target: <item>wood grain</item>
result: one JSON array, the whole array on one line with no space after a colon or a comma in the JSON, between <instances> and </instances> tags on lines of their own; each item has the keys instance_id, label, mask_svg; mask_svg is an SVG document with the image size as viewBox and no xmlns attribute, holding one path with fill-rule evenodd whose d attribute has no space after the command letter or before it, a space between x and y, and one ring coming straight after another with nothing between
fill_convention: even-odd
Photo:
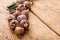
<instances>
[{"instance_id":1,"label":"wood grain","mask_svg":"<svg viewBox=\"0 0 60 40\"><path fill-rule=\"evenodd\" d=\"M39 18L43 20L44 23L45 21L45 25L46 24L53 30L60 36L60 15L56 13L51 10L50 9L49 7L45 5L40 3L37 1L36 0L33 7L32 5L32 11L34 11L34 12ZM37 13L38 13L38 14L37 15Z\"/></svg>"},{"instance_id":2,"label":"wood grain","mask_svg":"<svg viewBox=\"0 0 60 40\"><path fill-rule=\"evenodd\" d=\"M50 9L51 10L56 13L60 15L60 0L39 0L39 2L49 7ZM44 2L43 3L43 1L44 1Z\"/></svg>"}]
</instances>

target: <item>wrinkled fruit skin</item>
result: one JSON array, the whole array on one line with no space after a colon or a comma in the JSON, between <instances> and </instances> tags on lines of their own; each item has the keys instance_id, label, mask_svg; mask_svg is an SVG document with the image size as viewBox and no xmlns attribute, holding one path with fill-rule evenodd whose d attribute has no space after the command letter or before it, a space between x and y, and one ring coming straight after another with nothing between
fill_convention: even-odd
<instances>
[{"instance_id":1,"label":"wrinkled fruit skin","mask_svg":"<svg viewBox=\"0 0 60 40\"><path fill-rule=\"evenodd\" d=\"M29 10L23 10L21 13L22 16L23 14L26 15L26 16L28 20L29 12L28 14Z\"/></svg>"},{"instance_id":2,"label":"wrinkled fruit skin","mask_svg":"<svg viewBox=\"0 0 60 40\"><path fill-rule=\"evenodd\" d=\"M18 35L20 34L24 34L24 28L20 27L16 27L14 32Z\"/></svg>"},{"instance_id":3,"label":"wrinkled fruit skin","mask_svg":"<svg viewBox=\"0 0 60 40\"><path fill-rule=\"evenodd\" d=\"M16 20L11 20L9 24L10 25L10 29L12 29L12 30L18 25L18 21Z\"/></svg>"},{"instance_id":4,"label":"wrinkled fruit skin","mask_svg":"<svg viewBox=\"0 0 60 40\"><path fill-rule=\"evenodd\" d=\"M13 24L16 24L17 26L18 22L17 20L11 20L10 23L11 27Z\"/></svg>"},{"instance_id":5,"label":"wrinkled fruit skin","mask_svg":"<svg viewBox=\"0 0 60 40\"><path fill-rule=\"evenodd\" d=\"M29 9L30 9L31 5L32 7L32 2L28 1L25 1L24 3L26 8Z\"/></svg>"},{"instance_id":6,"label":"wrinkled fruit skin","mask_svg":"<svg viewBox=\"0 0 60 40\"><path fill-rule=\"evenodd\" d=\"M15 11L12 15L16 17L21 14L21 12L17 10L15 10Z\"/></svg>"},{"instance_id":7,"label":"wrinkled fruit skin","mask_svg":"<svg viewBox=\"0 0 60 40\"><path fill-rule=\"evenodd\" d=\"M26 10L26 9L23 4L20 4L16 9L20 11L20 12L24 10Z\"/></svg>"},{"instance_id":8,"label":"wrinkled fruit skin","mask_svg":"<svg viewBox=\"0 0 60 40\"><path fill-rule=\"evenodd\" d=\"M25 15L19 15L17 18L18 21L20 21L24 19L27 19Z\"/></svg>"},{"instance_id":9,"label":"wrinkled fruit skin","mask_svg":"<svg viewBox=\"0 0 60 40\"><path fill-rule=\"evenodd\" d=\"M20 26L21 26L27 29L29 26L29 22L25 19L24 19L20 21Z\"/></svg>"}]
</instances>

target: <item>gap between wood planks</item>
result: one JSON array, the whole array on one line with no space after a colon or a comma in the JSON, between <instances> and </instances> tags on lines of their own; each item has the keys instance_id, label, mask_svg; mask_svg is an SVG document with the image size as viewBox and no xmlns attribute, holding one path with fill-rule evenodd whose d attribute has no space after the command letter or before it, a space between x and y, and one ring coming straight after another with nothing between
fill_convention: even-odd
<instances>
[{"instance_id":1,"label":"gap between wood planks","mask_svg":"<svg viewBox=\"0 0 60 40\"><path fill-rule=\"evenodd\" d=\"M31 10L32 14L33 14L41 21L50 29L60 37L60 34L59 34L48 25L40 18Z\"/></svg>"},{"instance_id":2,"label":"gap between wood planks","mask_svg":"<svg viewBox=\"0 0 60 40\"><path fill-rule=\"evenodd\" d=\"M59 0L39 0L39 2L38 3L42 6L39 6L39 9L43 11L45 10L48 10L48 14L51 14L49 12L50 11L54 17L54 18L51 17L51 19L55 19L54 21L55 23L52 23L53 22L53 20L49 23L52 24L53 26L51 27L51 25L48 24L49 22L48 23L45 21L46 24L49 25L54 31L60 35L60 31L59 28L60 28L60 21L57 21L60 20L60 5L59 5L60 3L59 3L60 2ZM49 21L50 19L46 21ZM57 23L59 26L57 26ZM47 5L47 8L46 8ZM36 7L37 7L38 5ZM43 6L45 6L43 7ZM56 20L56 19L58 19ZM56 28L54 29L54 28ZM36 3L35 4L36 4ZM44 9L43 8L44 8ZM46 15L47 16L47 15ZM49 17L49 16L48 16ZM43 18L42 19L43 19ZM54 25L55 25L55 26ZM54 26L54 27L53 26ZM58 30L59 30L59 31Z\"/></svg>"},{"instance_id":3,"label":"gap between wood planks","mask_svg":"<svg viewBox=\"0 0 60 40\"><path fill-rule=\"evenodd\" d=\"M37 15L31 10L32 13L41 21L50 29L60 37L60 34L58 33L53 29L45 22Z\"/></svg>"}]
</instances>

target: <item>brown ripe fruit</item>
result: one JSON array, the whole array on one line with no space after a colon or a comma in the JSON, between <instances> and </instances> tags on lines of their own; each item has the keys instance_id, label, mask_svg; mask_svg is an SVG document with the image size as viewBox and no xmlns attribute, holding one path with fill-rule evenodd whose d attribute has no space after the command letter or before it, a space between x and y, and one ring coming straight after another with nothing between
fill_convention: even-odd
<instances>
[{"instance_id":1,"label":"brown ripe fruit","mask_svg":"<svg viewBox=\"0 0 60 40\"><path fill-rule=\"evenodd\" d=\"M17 0L18 3L22 4L25 0Z\"/></svg>"},{"instance_id":2,"label":"brown ripe fruit","mask_svg":"<svg viewBox=\"0 0 60 40\"><path fill-rule=\"evenodd\" d=\"M18 35L20 34L24 34L24 28L20 27L16 27L14 32Z\"/></svg>"},{"instance_id":3,"label":"brown ripe fruit","mask_svg":"<svg viewBox=\"0 0 60 40\"><path fill-rule=\"evenodd\" d=\"M29 22L25 19L24 19L20 21L20 26L21 26L27 29L29 26Z\"/></svg>"},{"instance_id":4,"label":"brown ripe fruit","mask_svg":"<svg viewBox=\"0 0 60 40\"><path fill-rule=\"evenodd\" d=\"M23 14L26 15L27 19L28 19L29 14L29 10L23 10L21 13L22 16Z\"/></svg>"},{"instance_id":5,"label":"brown ripe fruit","mask_svg":"<svg viewBox=\"0 0 60 40\"><path fill-rule=\"evenodd\" d=\"M15 10L15 12L11 15L15 16L15 19L19 14L20 16L21 12L17 10Z\"/></svg>"},{"instance_id":6,"label":"brown ripe fruit","mask_svg":"<svg viewBox=\"0 0 60 40\"><path fill-rule=\"evenodd\" d=\"M16 9L20 11L20 12L27 9L25 7L23 4L20 4Z\"/></svg>"},{"instance_id":7,"label":"brown ripe fruit","mask_svg":"<svg viewBox=\"0 0 60 40\"><path fill-rule=\"evenodd\" d=\"M25 15L19 15L17 18L18 21L20 21L24 19L27 19Z\"/></svg>"},{"instance_id":8,"label":"brown ripe fruit","mask_svg":"<svg viewBox=\"0 0 60 40\"><path fill-rule=\"evenodd\" d=\"M32 2L30 1L25 1L24 3L26 8L28 9L32 6Z\"/></svg>"},{"instance_id":9,"label":"brown ripe fruit","mask_svg":"<svg viewBox=\"0 0 60 40\"><path fill-rule=\"evenodd\" d=\"M18 25L18 21L16 20L11 20L9 24L11 26L17 26Z\"/></svg>"},{"instance_id":10,"label":"brown ripe fruit","mask_svg":"<svg viewBox=\"0 0 60 40\"><path fill-rule=\"evenodd\" d=\"M11 30L14 30L17 25L18 25L18 21L16 20L11 20L9 24Z\"/></svg>"}]
</instances>

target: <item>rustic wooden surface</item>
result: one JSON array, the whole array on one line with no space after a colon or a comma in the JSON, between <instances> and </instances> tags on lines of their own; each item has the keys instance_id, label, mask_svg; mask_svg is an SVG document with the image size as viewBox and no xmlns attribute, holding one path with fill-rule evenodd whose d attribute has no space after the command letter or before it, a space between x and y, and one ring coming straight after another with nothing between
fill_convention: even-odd
<instances>
[{"instance_id":1,"label":"rustic wooden surface","mask_svg":"<svg viewBox=\"0 0 60 40\"><path fill-rule=\"evenodd\" d=\"M1 0L0 3L0 40L60 40L60 5L59 7L60 3L60 0L37 0L32 3L34 3L32 7L31 6L31 10L33 11L29 12L29 21L30 23L29 30L26 34L21 36L19 35L17 35L11 32L8 26L9 26L8 23L7 19L9 16L10 15L8 11L7 10L7 6L8 6L13 2L17 0Z\"/></svg>"}]
</instances>

